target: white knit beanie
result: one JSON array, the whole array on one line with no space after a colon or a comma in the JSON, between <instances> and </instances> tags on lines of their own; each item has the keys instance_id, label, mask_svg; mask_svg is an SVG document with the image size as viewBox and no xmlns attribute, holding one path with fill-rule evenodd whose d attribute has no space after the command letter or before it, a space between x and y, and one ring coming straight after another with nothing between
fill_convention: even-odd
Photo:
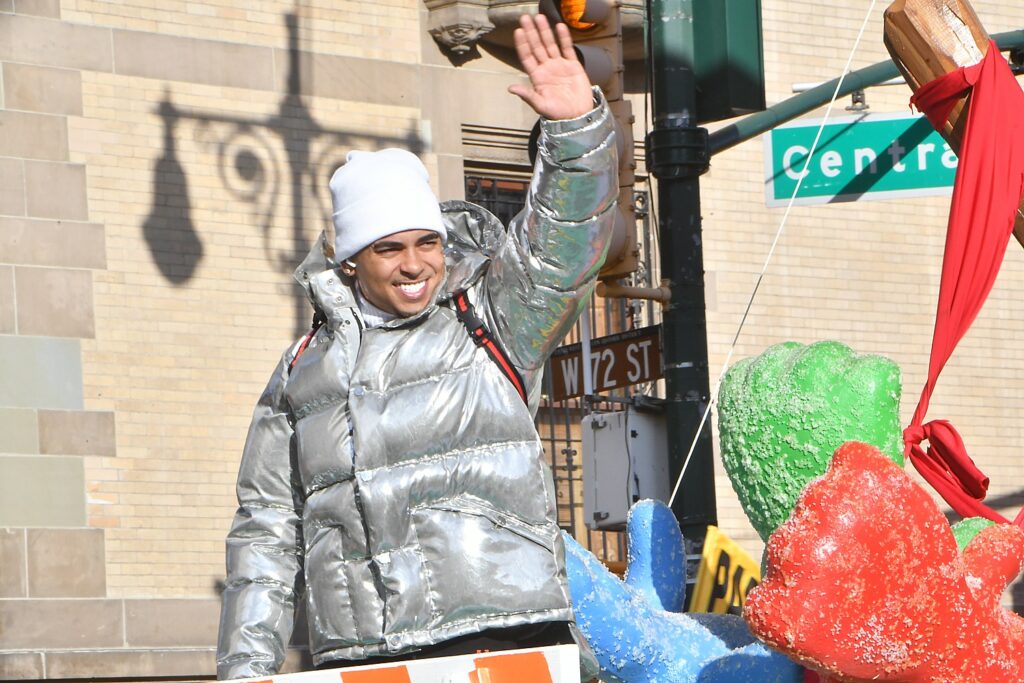
<instances>
[{"instance_id":1,"label":"white knit beanie","mask_svg":"<svg viewBox=\"0 0 1024 683\"><path fill-rule=\"evenodd\" d=\"M430 187L427 170L416 156L404 149L390 148L375 152L353 151L348 153L346 163L335 171L329 183L334 208L333 221L335 228L335 258L339 261L349 258L379 239L398 232L416 229L431 230L440 234L443 242L447 236L437 199Z\"/></svg>"}]
</instances>

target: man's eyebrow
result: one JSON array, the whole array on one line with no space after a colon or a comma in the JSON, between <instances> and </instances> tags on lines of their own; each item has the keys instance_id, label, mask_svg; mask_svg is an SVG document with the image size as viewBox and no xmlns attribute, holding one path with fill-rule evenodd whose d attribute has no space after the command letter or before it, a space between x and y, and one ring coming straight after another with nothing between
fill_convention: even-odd
<instances>
[{"instance_id":1,"label":"man's eyebrow","mask_svg":"<svg viewBox=\"0 0 1024 683\"><path fill-rule=\"evenodd\" d=\"M440 239L440 234L432 232L423 236L417 240L417 244L423 244L429 242L436 241Z\"/></svg>"},{"instance_id":2,"label":"man's eyebrow","mask_svg":"<svg viewBox=\"0 0 1024 683\"><path fill-rule=\"evenodd\" d=\"M385 249L389 249L402 248L402 243L397 241L381 240L375 241L372 246L374 250Z\"/></svg>"}]
</instances>

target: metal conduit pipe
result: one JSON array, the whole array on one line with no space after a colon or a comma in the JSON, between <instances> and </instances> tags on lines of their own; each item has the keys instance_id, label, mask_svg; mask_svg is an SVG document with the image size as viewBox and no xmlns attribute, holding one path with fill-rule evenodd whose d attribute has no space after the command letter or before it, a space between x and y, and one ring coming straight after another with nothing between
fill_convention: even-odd
<instances>
[{"instance_id":1,"label":"metal conduit pipe","mask_svg":"<svg viewBox=\"0 0 1024 683\"><path fill-rule=\"evenodd\" d=\"M636 287L601 281L597 284L596 291L597 295L606 298L626 298L658 301L667 304L671 299L671 289L667 280L662 280L660 286L655 288L649 287Z\"/></svg>"}]
</instances>

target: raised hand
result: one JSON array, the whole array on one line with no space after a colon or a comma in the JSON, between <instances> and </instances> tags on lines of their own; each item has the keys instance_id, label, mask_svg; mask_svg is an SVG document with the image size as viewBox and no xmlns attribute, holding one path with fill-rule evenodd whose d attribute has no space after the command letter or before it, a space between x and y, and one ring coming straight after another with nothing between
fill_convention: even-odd
<instances>
[{"instance_id":1,"label":"raised hand","mask_svg":"<svg viewBox=\"0 0 1024 683\"><path fill-rule=\"evenodd\" d=\"M554 33L544 15L529 16L525 14L520 17L520 27L514 31L514 42L519 59L530 80L529 85L515 84L508 88L509 92L520 97L540 115L551 120L575 118L591 110L594 106L590 83L582 66L576 56L568 29L564 24L557 24Z\"/></svg>"}]
</instances>

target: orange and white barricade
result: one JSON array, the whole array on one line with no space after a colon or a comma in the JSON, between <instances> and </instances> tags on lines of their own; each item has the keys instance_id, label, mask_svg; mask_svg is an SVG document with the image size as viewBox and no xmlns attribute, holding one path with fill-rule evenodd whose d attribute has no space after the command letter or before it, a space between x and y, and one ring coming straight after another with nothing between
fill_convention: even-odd
<instances>
[{"instance_id":1,"label":"orange and white barricade","mask_svg":"<svg viewBox=\"0 0 1024 683\"><path fill-rule=\"evenodd\" d=\"M232 683L580 683L578 646L573 645L560 645L547 647L493 652L419 660L397 661L391 663L277 675L270 677L238 679Z\"/></svg>"}]
</instances>

